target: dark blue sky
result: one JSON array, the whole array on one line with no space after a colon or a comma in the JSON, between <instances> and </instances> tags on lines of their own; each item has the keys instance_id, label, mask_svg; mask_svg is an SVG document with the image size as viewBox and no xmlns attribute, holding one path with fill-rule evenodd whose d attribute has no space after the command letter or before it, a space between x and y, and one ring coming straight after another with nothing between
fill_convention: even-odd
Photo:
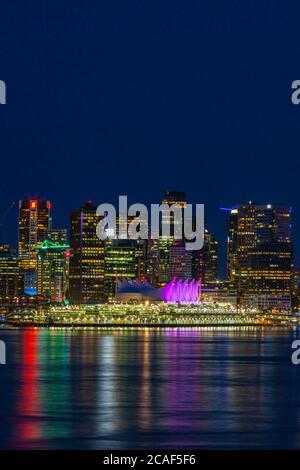
<instances>
[{"instance_id":1,"label":"dark blue sky","mask_svg":"<svg viewBox=\"0 0 300 470\"><path fill-rule=\"evenodd\" d=\"M292 105L290 86L292 81L300 78L300 2L242 1L142 1L56 0L24 1L6 0L1 3L0 28L0 78L7 83L7 105L0 108L1 195L0 206L2 213L10 202L26 196L41 196L53 201L54 226L67 226L69 212L90 197L97 202L114 202L119 194L127 194L132 202L158 202L164 189L185 190L191 203L205 202L208 227L214 232L225 251L226 217L218 208L247 200L291 203L294 209L294 236L299 260L300 209L299 172L300 107ZM7 217L6 238L15 243L17 216L16 209Z\"/></svg>"}]
</instances>

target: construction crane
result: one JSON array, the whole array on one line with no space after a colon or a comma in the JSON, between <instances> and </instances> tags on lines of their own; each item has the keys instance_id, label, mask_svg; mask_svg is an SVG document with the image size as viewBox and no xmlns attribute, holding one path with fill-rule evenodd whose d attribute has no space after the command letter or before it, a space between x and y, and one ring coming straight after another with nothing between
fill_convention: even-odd
<instances>
[{"instance_id":1,"label":"construction crane","mask_svg":"<svg viewBox=\"0 0 300 470\"><path fill-rule=\"evenodd\" d=\"M4 212L1 218L0 219L0 247L3 243L3 229L4 223L8 215L13 207L14 207L16 203L14 200L7 208Z\"/></svg>"}]
</instances>

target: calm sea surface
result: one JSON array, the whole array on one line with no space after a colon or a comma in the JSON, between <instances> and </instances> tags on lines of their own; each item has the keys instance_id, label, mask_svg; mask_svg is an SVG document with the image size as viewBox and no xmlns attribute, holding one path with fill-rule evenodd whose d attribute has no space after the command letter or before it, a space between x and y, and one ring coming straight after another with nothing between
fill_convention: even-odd
<instances>
[{"instance_id":1,"label":"calm sea surface","mask_svg":"<svg viewBox=\"0 0 300 470\"><path fill-rule=\"evenodd\" d=\"M222 449L243 448L300 448L300 367L291 364L291 341L300 336L296 329L229 329L211 328L187 329L175 328L171 329L112 329L84 330L50 329L0 330L0 339L7 343L7 364L0 367L0 449L143 449L166 448Z\"/></svg>"}]
</instances>

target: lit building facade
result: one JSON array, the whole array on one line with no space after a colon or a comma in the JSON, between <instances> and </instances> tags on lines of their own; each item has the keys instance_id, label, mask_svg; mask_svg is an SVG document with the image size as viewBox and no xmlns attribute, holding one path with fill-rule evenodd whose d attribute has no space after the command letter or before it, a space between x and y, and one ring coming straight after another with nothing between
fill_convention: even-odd
<instances>
[{"instance_id":1,"label":"lit building facade","mask_svg":"<svg viewBox=\"0 0 300 470\"><path fill-rule=\"evenodd\" d=\"M136 242L132 240L107 240L105 243L105 265L104 286L105 300L111 300L115 297L117 281L135 279L137 270L137 249Z\"/></svg>"},{"instance_id":2,"label":"lit building facade","mask_svg":"<svg viewBox=\"0 0 300 470\"><path fill-rule=\"evenodd\" d=\"M291 298L293 259L291 228L291 208L285 205L273 204L264 205L251 203L239 206L236 210L236 220L229 227L229 234L228 239L231 244L228 248L228 279L236 283L238 293L238 300L240 305L246 305L265 309L290 310L291 306Z\"/></svg>"},{"instance_id":3,"label":"lit building facade","mask_svg":"<svg viewBox=\"0 0 300 470\"><path fill-rule=\"evenodd\" d=\"M159 239L149 240L148 247L147 272L147 276L150 281L153 285L157 287L161 287L169 282L170 274L170 251L173 244L173 239L170 237L160 237Z\"/></svg>"},{"instance_id":4,"label":"lit building facade","mask_svg":"<svg viewBox=\"0 0 300 470\"><path fill-rule=\"evenodd\" d=\"M175 303L198 303L201 296L201 281L176 279L174 279L161 288L156 288L146 281L133 280L118 280L116 287L116 296L117 300L125 302L130 302L134 301L139 302L155 302L159 301Z\"/></svg>"},{"instance_id":5,"label":"lit building facade","mask_svg":"<svg viewBox=\"0 0 300 470\"><path fill-rule=\"evenodd\" d=\"M292 304L294 308L295 309L299 311L300 307L300 271L298 267L298 269L294 268L292 275Z\"/></svg>"},{"instance_id":6,"label":"lit building facade","mask_svg":"<svg viewBox=\"0 0 300 470\"><path fill-rule=\"evenodd\" d=\"M237 231L238 215L238 209L234 208L230 210L228 225L227 248L227 276L229 281L235 282L237 274L237 237L238 229Z\"/></svg>"},{"instance_id":7,"label":"lit building facade","mask_svg":"<svg viewBox=\"0 0 300 470\"><path fill-rule=\"evenodd\" d=\"M51 228L48 232L48 239L55 243L62 244L67 244L67 229L54 228L56 229Z\"/></svg>"},{"instance_id":8,"label":"lit building facade","mask_svg":"<svg viewBox=\"0 0 300 470\"><path fill-rule=\"evenodd\" d=\"M51 240L47 240L41 244L35 247L37 254L37 293L45 298L49 299L53 303L60 303L67 300L68 294L69 263L70 251L69 245L56 243Z\"/></svg>"},{"instance_id":9,"label":"lit building facade","mask_svg":"<svg viewBox=\"0 0 300 470\"><path fill-rule=\"evenodd\" d=\"M185 250L185 241L183 235L183 210L186 206L186 196L184 192L174 191L166 191L163 195L162 203L170 206L175 205L181 209L182 215L181 221L177 222L173 213L168 210L162 210L161 223L161 231L159 239L155 240L149 240L148 247L148 261L147 272L149 280L157 287L161 287L165 285L175 277L187 278L191 279L192 273L192 257L191 252ZM179 223L182 225L178 229L182 231L182 240L176 240L174 235L176 228L175 223ZM168 236L163 234L163 224L170 224L170 232Z\"/></svg>"},{"instance_id":10,"label":"lit building facade","mask_svg":"<svg viewBox=\"0 0 300 470\"><path fill-rule=\"evenodd\" d=\"M141 280L146 279L147 275L147 264L148 240L139 239L135 241L136 255L136 278Z\"/></svg>"},{"instance_id":11,"label":"lit building facade","mask_svg":"<svg viewBox=\"0 0 300 470\"><path fill-rule=\"evenodd\" d=\"M175 278L190 279L192 278L192 266L193 256L192 251L187 251L181 241L182 240L174 240L170 249L169 263L168 270L168 282Z\"/></svg>"},{"instance_id":12,"label":"lit building facade","mask_svg":"<svg viewBox=\"0 0 300 470\"><path fill-rule=\"evenodd\" d=\"M236 287L234 283L226 280L212 282L208 282L202 286L201 293L201 300L205 302L206 301L212 302L218 304L223 303L232 305L235 308L237 308L238 302L237 295L237 291Z\"/></svg>"},{"instance_id":13,"label":"lit building facade","mask_svg":"<svg viewBox=\"0 0 300 470\"><path fill-rule=\"evenodd\" d=\"M207 282L213 282L217 281L218 277L218 243L215 237L205 228L204 235L204 243L202 249L193 251L193 271L192 276L196 279L201 279L203 284Z\"/></svg>"},{"instance_id":14,"label":"lit building facade","mask_svg":"<svg viewBox=\"0 0 300 470\"><path fill-rule=\"evenodd\" d=\"M6 302L4 301L12 302L20 298L23 294L24 287L23 282L23 277L20 272L19 265L19 261L17 257L16 251L12 249L7 245L2 245L4 246L0 246L0 302Z\"/></svg>"},{"instance_id":15,"label":"lit building facade","mask_svg":"<svg viewBox=\"0 0 300 470\"><path fill-rule=\"evenodd\" d=\"M104 301L104 270L105 266L104 251L104 242L99 239L96 234L96 226L100 219L96 212L96 208L91 201L87 201L84 206L77 211L71 212L70 225L70 269L69 280L70 300L74 303L96 303Z\"/></svg>"},{"instance_id":16,"label":"lit building facade","mask_svg":"<svg viewBox=\"0 0 300 470\"><path fill-rule=\"evenodd\" d=\"M47 239L51 220L50 214L51 210L51 203L46 200L30 199L32 200L23 200L19 201L19 220L18 225L19 231L18 244L18 248L20 263L20 268L24 271L29 270L36 271L37 253L35 249L35 246L42 243Z\"/></svg>"}]
</instances>

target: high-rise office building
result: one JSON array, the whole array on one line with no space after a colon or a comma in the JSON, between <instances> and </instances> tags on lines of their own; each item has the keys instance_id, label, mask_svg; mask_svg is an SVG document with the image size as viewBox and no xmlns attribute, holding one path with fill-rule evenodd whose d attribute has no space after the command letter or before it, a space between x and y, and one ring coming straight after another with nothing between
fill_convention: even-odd
<instances>
[{"instance_id":1,"label":"high-rise office building","mask_svg":"<svg viewBox=\"0 0 300 470\"><path fill-rule=\"evenodd\" d=\"M20 268L24 271L31 270L36 272L37 251L34 249L36 245L40 244L47 239L50 226L50 219L51 206L50 202L45 200L32 199L30 200L23 200L19 201L19 236L18 247L20 263Z\"/></svg>"},{"instance_id":2,"label":"high-rise office building","mask_svg":"<svg viewBox=\"0 0 300 470\"><path fill-rule=\"evenodd\" d=\"M20 298L23 294L24 287L23 282L23 277L20 272L19 265L19 261L17 257L16 251L12 249L7 245L2 245L0 248L0 301L3 302L7 301L12 302Z\"/></svg>"},{"instance_id":3,"label":"high-rise office building","mask_svg":"<svg viewBox=\"0 0 300 470\"><path fill-rule=\"evenodd\" d=\"M149 240L148 246L147 263L147 276L150 282L157 287L161 287L165 285L169 282L170 278L170 256L171 248L173 244L173 239L170 237L160 237L159 239Z\"/></svg>"},{"instance_id":4,"label":"high-rise office building","mask_svg":"<svg viewBox=\"0 0 300 470\"><path fill-rule=\"evenodd\" d=\"M77 211L71 212L70 225L70 261L69 278L70 300L75 303L96 303L104 300L104 242L99 239L96 234L96 226L100 219L96 212L96 208L91 201L87 201L84 206Z\"/></svg>"},{"instance_id":5,"label":"high-rise office building","mask_svg":"<svg viewBox=\"0 0 300 470\"><path fill-rule=\"evenodd\" d=\"M300 306L300 270L296 268L294 268L292 274L292 305L295 309L299 310Z\"/></svg>"},{"instance_id":6,"label":"high-rise office building","mask_svg":"<svg viewBox=\"0 0 300 470\"><path fill-rule=\"evenodd\" d=\"M205 228L204 235L204 243L202 249L193 251L193 277L196 279L201 279L202 284L208 282L213 282L217 281L218 277L218 243L214 236Z\"/></svg>"},{"instance_id":7,"label":"high-rise office building","mask_svg":"<svg viewBox=\"0 0 300 470\"><path fill-rule=\"evenodd\" d=\"M228 225L227 248L227 276L229 281L235 282L237 274L237 233L238 213L238 209L233 207L230 211Z\"/></svg>"},{"instance_id":8,"label":"high-rise office building","mask_svg":"<svg viewBox=\"0 0 300 470\"><path fill-rule=\"evenodd\" d=\"M181 240L173 240L172 245L170 249L169 255L168 278L168 282L175 278L187 279L192 280L192 267L193 255L192 251L187 251Z\"/></svg>"},{"instance_id":9,"label":"high-rise office building","mask_svg":"<svg viewBox=\"0 0 300 470\"><path fill-rule=\"evenodd\" d=\"M147 246L148 240L140 239L135 240L113 239L108 237L104 244L105 248L105 263L104 288L105 300L112 300L115 296L117 281L137 279L141 280L145 279L147 272ZM116 218L116 231L118 235L120 234L119 225L119 216L117 213ZM127 230L134 217L129 215L127 218Z\"/></svg>"},{"instance_id":10,"label":"high-rise office building","mask_svg":"<svg viewBox=\"0 0 300 470\"><path fill-rule=\"evenodd\" d=\"M48 299L54 303L60 303L67 300L68 294L69 261L70 251L69 245L65 244L56 243L51 240L47 240L41 244L36 246L37 256L37 293Z\"/></svg>"},{"instance_id":11,"label":"high-rise office building","mask_svg":"<svg viewBox=\"0 0 300 470\"><path fill-rule=\"evenodd\" d=\"M289 310L291 305L291 281L293 261L292 256L291 217L291 210L289 206L276 204L260 204L251 203L238 206L234 219L230 221L228 241L228 269L229 279L237 285L239 304L253 306L261 308L283 310Z\"/></svg>"},{"instance_id":12,"label":"high-rise office building","mask_svg":"<svg viewBox=\"0 0 300 470\"><path fill-rule=\"evenodd\" d=\"M174 234L177 228L181 231L183 239L183 220L184 214L183 210L186 206L186 196L184 192L174 191L167 191L163 193L162 204L167 205L170 207L175 205L177 209L181 208L181 220L176 221L176 217L174 217L174 213L169 210L162 210L162 221L161 219L162 226L162 230L163 230L163 225L166 224L168 225L170 222L170 236L173 241L174 239ZM176 228L176 224L180 224L180 226ZM163 231L161 232L162 237L163 239ZM183 246L183 240L182 243Z\"/></svg>"},{"instance_id":13,"label":"high-rise office building","mask_svg":"<svg viewBox=\"0 0 300 470\"><path fill-rule=\"evenodd\" d=\"M139 239L135 241L136 255L136 278L140 280L142 280L146 279L147 275L147 253L148 241L149 240Z\"/></svg>"},{"instance_id":14,"label":"high-rise office building","mask_svg":"<svg viewBox=\"0 0 300 470\"><path fill-rule=\"evenodd\" d=\"M173 213L168 210L162 209L160 233L159 239L155 240L149 240L148 247L148 265L147 269L149 281L158 287L162 287L175 277L191 278L192 272L192 260L191 253L185 250L185 241L183 238L183 210L186 206L186 197L184 192L172 191L167 191L163 193L162 204L170 206L174 205L181 210L181 220L176 220ZM182 236L181 240L176 240L174 236L176 229L181 230ZM169 234L165 235L163 229L163 224L170 224ZM176 227L176 224L180 224L180 227Z\"/></svg>"},{"instance_id":15,"label":"high-rise office building","mask_svg":"<svg viewBox=\"0 0 300 470\"><path fill-rule=\"evenodd\" d=\"M281 242L270 242L259 245L252 249L248 259L248 269L242 270L242 274L247 275L247 282L241 284L242 289L245 284L246 286L245 292L241 291L241 301L247 304L268 309L290 310L291 306L291 291L292 287L291 278L292 254L291 247L287 243Z\"/></svg>"},{"instance_id":16,"label":"high-rise office building","mask_svg":"<svg viewBox=\"0 0 300 470\"><path fill-rule=\"evenodd\" d=\"M186 196L185 192L181 191L165 191L163 194L162 203L170 205L175 204L183 208L186 206Z\"/></svg>"},{"instance_id":17,"label":"high-rise office building","mask_svg":"<svg viewBox=\"0 0 300 470\"><path fill-rule=\"evenodd\" d=\"M136 241L132 240L107 240L105 243L105 267L104 286L105 300L112 300L115 296L117 281L136 279L137 269L137 258Z\"/></svg>"},{"instance_id":18,"label":"high-rise office building","mask_svg":"<svg viewBox=\"0 0 300 470\"><path fill-rule=\"evenodd\" d=\"M58 228L55 229L51 228L48 232L48 239L55 243L63 244L67 244L67 229L62 229Z\"/></svg>"}]
</instances>

